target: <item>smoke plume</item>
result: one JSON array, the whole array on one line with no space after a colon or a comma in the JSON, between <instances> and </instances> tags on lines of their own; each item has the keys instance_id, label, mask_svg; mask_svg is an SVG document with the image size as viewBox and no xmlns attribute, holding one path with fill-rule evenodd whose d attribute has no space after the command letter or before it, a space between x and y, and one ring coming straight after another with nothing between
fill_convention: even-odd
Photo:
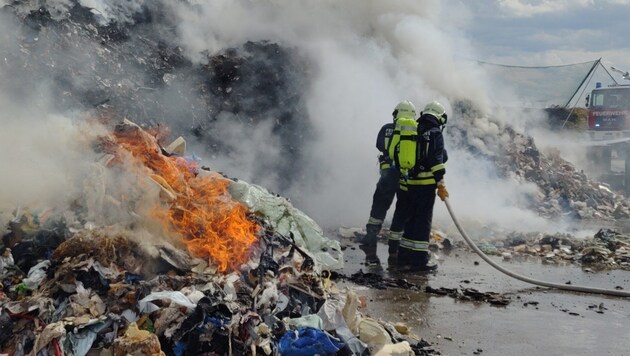
<instances>
[{"instance_id":1,"label":"smoke plume","mask_svg":"<svg viewBox=\"0 0 630 356\"><path fill-rule=\"evenodd\" d=\"M325 227L364 225L368 218L373 190L378 179L376 135L382 125L391 121L392 110L400 100L410 99L420 112L425 103L435 99L443 103L449 114L449 124L470 134L465 145L445 131L449 159L446 178L454 206L462 217L487 225L498 224L524 230L547 229L546 223L521 205L536 193L536 187L499 176L488 158L500 148L506 124L521 128L516 115L490 111L490 84L481 70L465 58L476 58L461 30L467 21L473 21L464 5L441 1L381 0L320 1L284 0L254 2L242 0L170 1L57 0L46 3L52 21L94 19L93 33L80 33L67 39L51 37L6 15L0 21L0 52L8 54L1 72L0 98L4 103L1 165L12 168L3 172L2 197L16 205L37 201L48 205L72 192L89 171L87 163L94 160L72 138L77 129L77 113L105 102L127 118L141 117L144 125L166 124L188 140L188 154L194 152L208 167L264 186L287 197ZM25 49L52 60L35 65L36 74L15 73L11 58ZM25 1L11 7L18 15L36 20L39 9L33 2ZM456 111L456 103L462 100L474 103L474 115ZM437 204L437 221L447 225L446 211ZM249 94L268 94L264 104ZM226 65L220 73L216 60ZM39 102L37 111L30 105ZM277 57L284 58L279 67Z\"/></svg>"}]
</instances>

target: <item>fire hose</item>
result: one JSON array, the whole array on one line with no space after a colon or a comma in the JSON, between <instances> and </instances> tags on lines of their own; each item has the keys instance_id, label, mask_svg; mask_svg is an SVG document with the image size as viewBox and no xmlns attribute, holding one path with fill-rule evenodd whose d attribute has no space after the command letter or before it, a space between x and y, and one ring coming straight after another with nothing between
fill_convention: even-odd
<instances>
[{"instance_id":1,"label":"fire hose","mask_svg":"<svg viewBox=\"0 0 630 356\"><path fill-rule=\"evenodd\" d=\"M444 201L451 217L461 235L470 247L484 260L493 267L503 273L511 277L522 281L528 283L545 287L578 292L598 294L608 295L622 297L630 297L630 292L620 290L616 290L596 288L554 283L536 280L513 272L497 264L479 249L469 237L460 224L451 207L448 198L445 198Z\"/></svg>"}]
</instances>

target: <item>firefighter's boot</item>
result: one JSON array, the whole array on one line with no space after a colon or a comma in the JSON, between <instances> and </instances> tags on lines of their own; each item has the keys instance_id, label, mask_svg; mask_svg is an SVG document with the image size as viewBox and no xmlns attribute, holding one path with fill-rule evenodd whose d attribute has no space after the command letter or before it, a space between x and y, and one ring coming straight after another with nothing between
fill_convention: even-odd
<instances>
[{"instance_id":1,"label":"firefighter's boot","mask_svg":"<svg viewBox=\"0 0 630 356\"><path fill-rule=\"evenodd\" d=\"M406 258L401 259L399 255L398 261L400 270L406 272L410 273L417 272L431 272L437 270L438 267L437 264L431 261L429 253L423 251L418 253L414 253L413 260Z\"/></svg>"},{"instance_id":2,"label":"firefighter's boot","mask_svg":"<svg viewBox=\"0 0 630 356\"><path fill-rule=\"evenodd\" d=\"M359 244L363 245L372 246L376 246L377 242L377 236L381 229L381 225L367 224L366 227L366 234L363 236L358 236L356 240Z\"/></svg>"},{"instance_id":3,"label":"firefighter's boot","mask_svg":"<svg viewBox=\"0 0 630 356\"><path fill-rule=\"evenodd\" d=\"M410 265L410 272L431 272L437 270L438 267L436 263L431 261L430 256L428 252L423 252L420 257L418 263L414 263Z\"/></svg>"},{"instance_id":4,"label":"firefighter's boot","mask_svg":"<svg viewBox=\"0 0 630 356\"><path fill-rule=\"evenodd\" d=\"M377 255L377 246L376 244L370 245L362 244L361 246L360 244L360 248L365 254L365 265L368 266L380 266L380 260L378 256Z\"/></svg>"}]
</instances>

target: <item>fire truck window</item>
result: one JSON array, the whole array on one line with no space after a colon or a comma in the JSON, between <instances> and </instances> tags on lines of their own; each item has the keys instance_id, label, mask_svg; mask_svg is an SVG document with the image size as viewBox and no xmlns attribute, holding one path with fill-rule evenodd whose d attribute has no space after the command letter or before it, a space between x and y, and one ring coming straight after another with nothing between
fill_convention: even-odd
<instances>
[{"instance_id":1,"label":"fire truck window","mask_svg":"<svg viewBox=\"0 0 630 356\"><path fill-rule=\"evenodd\" d=\"M619 97L618 95L610 95L608 98L607 106L615 108L619 106L620 102Z\"/></svg>"},{"instance_id":2,"label":"fire truck window","mask_svg":"<svg viewBox=\"0 0 630 356\"><path fill-rule=\"evenodd\" d=\"M593 95L592 104L594 106L603 106L604 104L604 95L600 94L595 94Z\"/></svg>"}]
</instances>

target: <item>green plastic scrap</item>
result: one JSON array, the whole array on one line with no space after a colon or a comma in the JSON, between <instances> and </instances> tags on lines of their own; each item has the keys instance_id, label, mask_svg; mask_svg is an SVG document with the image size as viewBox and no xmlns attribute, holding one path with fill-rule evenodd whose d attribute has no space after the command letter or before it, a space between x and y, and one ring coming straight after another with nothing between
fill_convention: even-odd
<instances>
[{"instance_id":1,"label":"green plastic scrap","mask_svg":"<svg viewBox=\"0 0 630 356\"><path fill-rule=\"evenodd\" d=\"M18 295L24 295L31 291L32 290L23 283L19 283L15 288L15 292L16 291Z\"/></svg>"}]
</instances>

